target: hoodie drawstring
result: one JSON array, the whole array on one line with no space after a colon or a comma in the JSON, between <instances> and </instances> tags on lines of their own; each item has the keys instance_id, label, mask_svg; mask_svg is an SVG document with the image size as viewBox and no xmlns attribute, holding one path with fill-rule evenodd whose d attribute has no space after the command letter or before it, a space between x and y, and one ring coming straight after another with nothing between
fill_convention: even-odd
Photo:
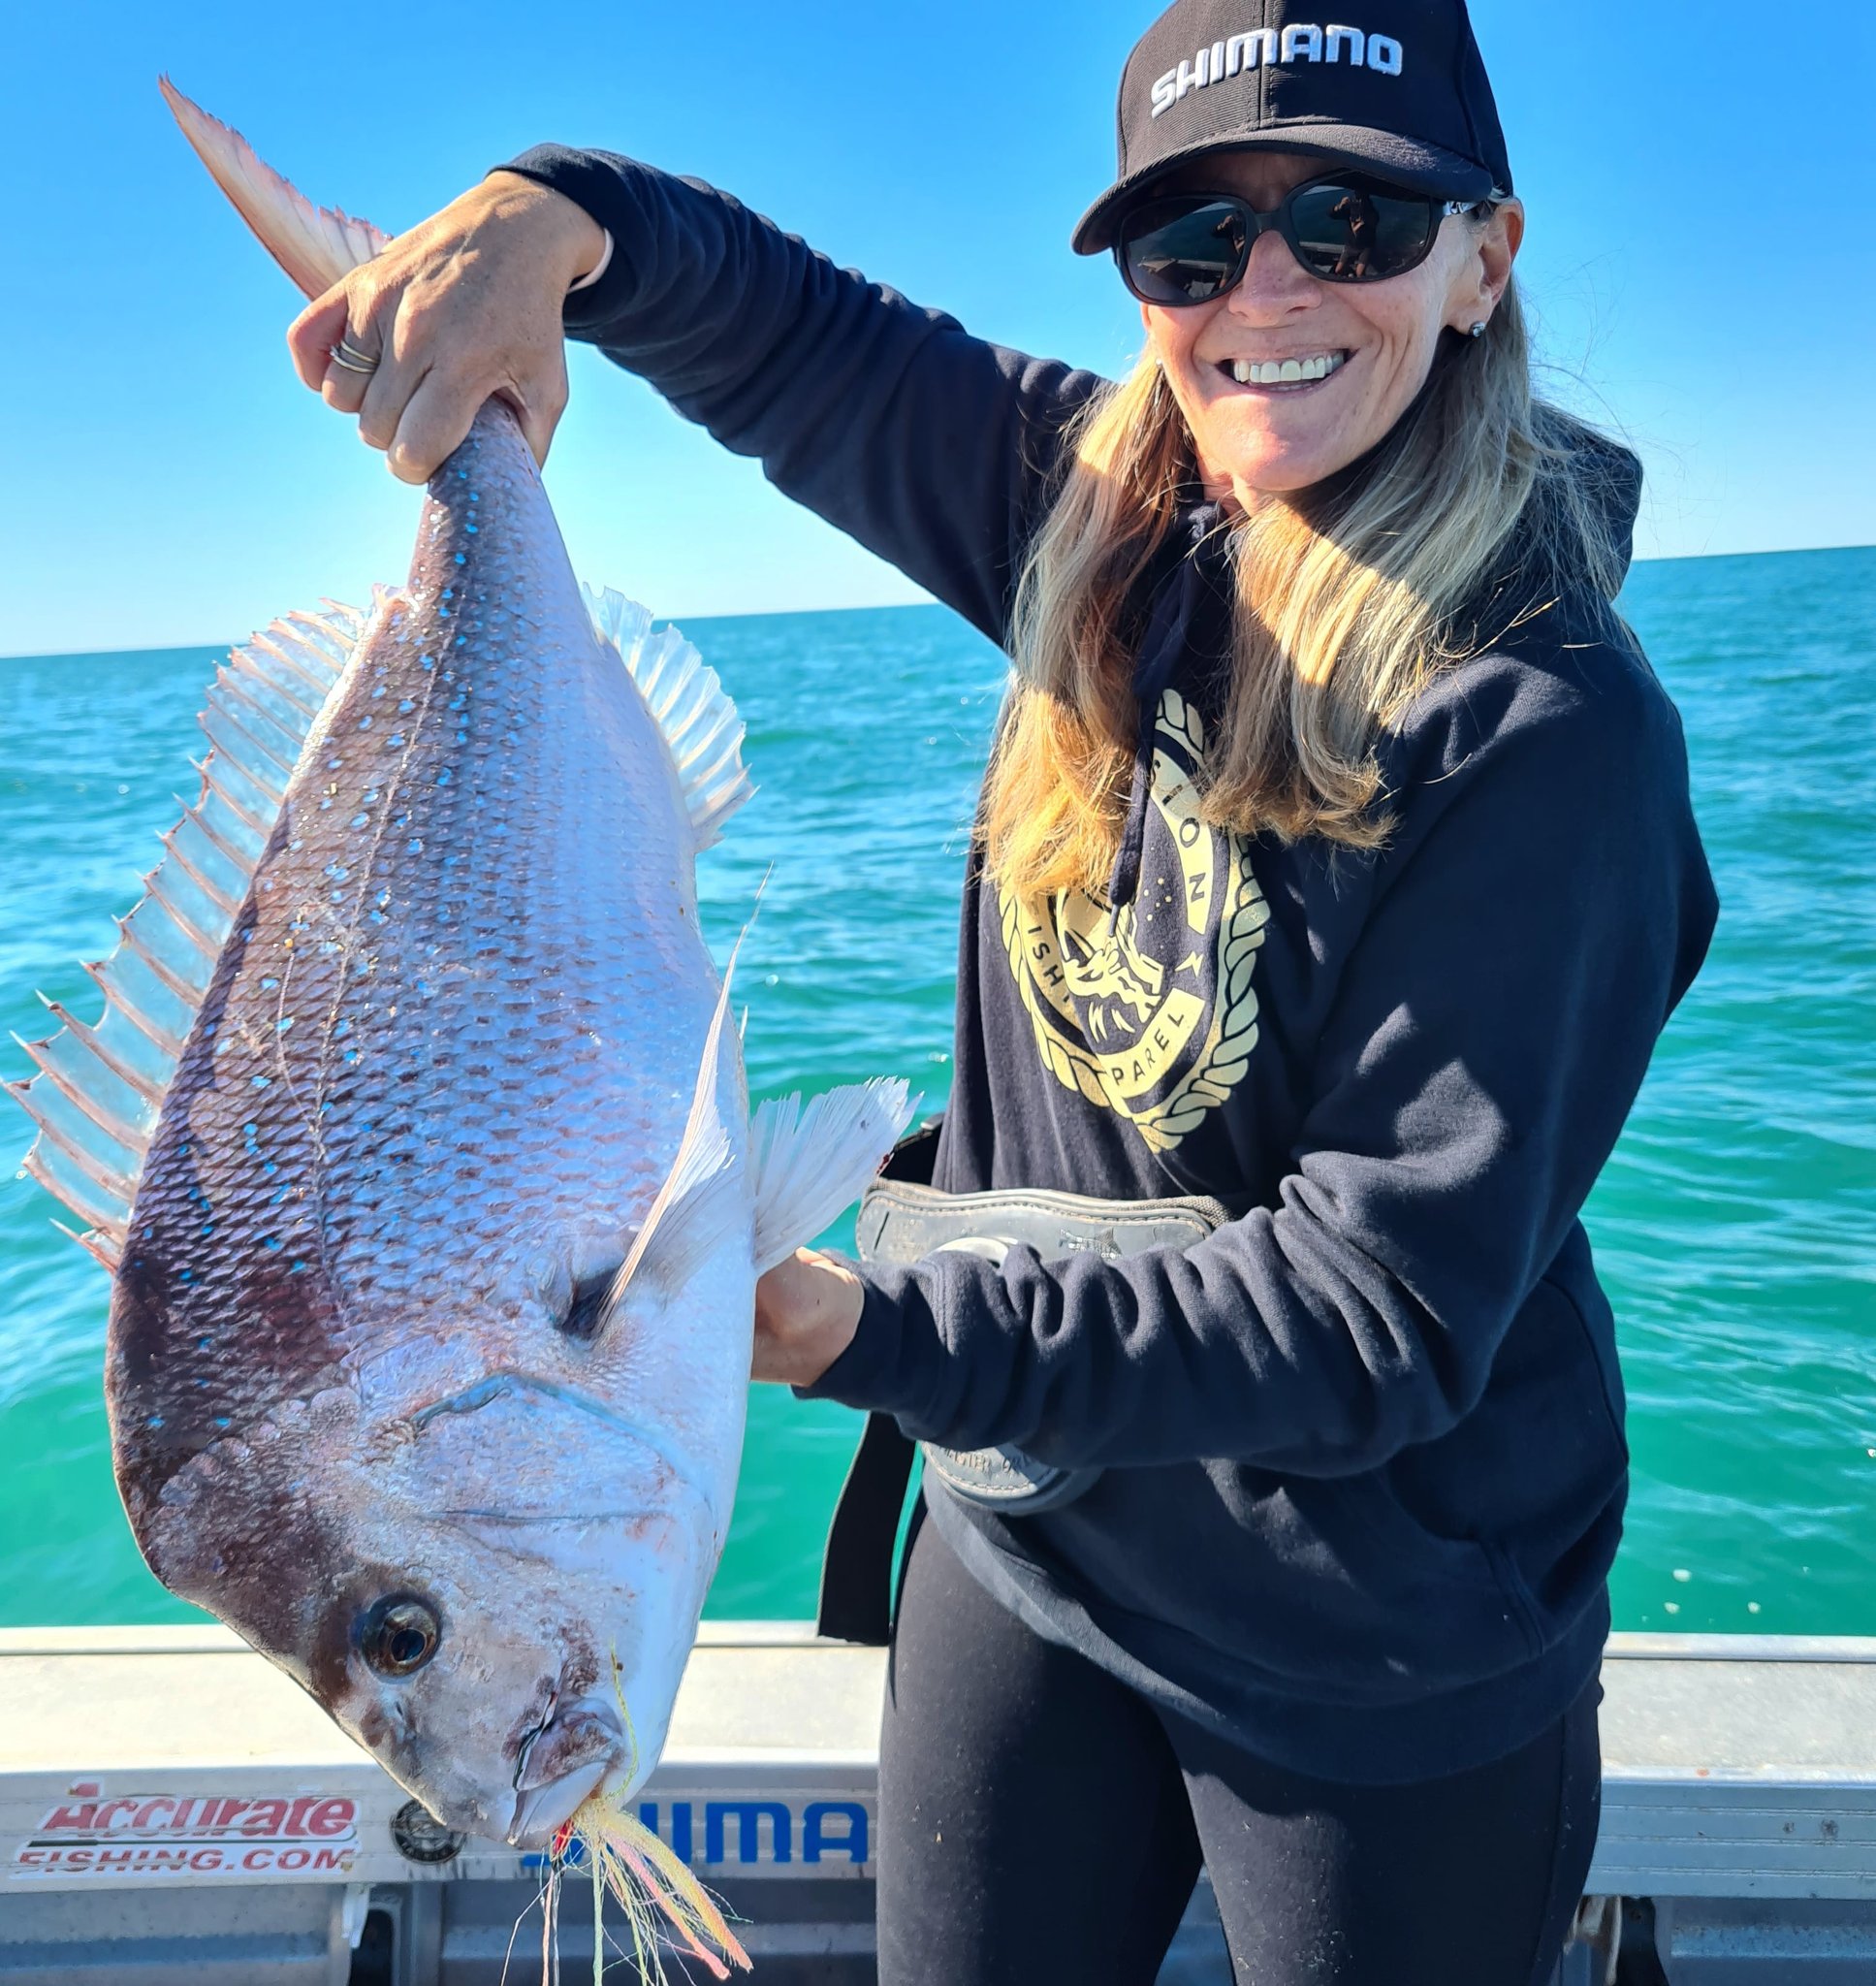
<instances>
[{"instance_id":1,"label":"hoodie drawstring","mask_svg":"<svg viewBox=\"0 0 1876 1986\"><path fill-rule=\"evenodd\" d=\"M1194 613L1206 580L1197 554L1200 544L1223 523L1223 507L1209 502L1191 511L1182 521L1188 530L1188 546L1176 571L1163 582L1156 594L1136 662L1132 685L1138 711L1134 764L1127 817L1106 891L1109 908L1116 911L1133 901L1138 885L1161 700L1186 653Z\"/></svg>"}]
</instances>

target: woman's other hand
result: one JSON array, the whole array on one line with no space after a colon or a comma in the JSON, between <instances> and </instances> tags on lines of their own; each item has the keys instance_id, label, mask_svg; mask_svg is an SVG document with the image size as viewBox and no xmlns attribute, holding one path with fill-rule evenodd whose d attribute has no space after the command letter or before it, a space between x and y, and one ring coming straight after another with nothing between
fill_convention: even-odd
<instances>
[{"instance_id":1,"label":"woman's other hand","mask_svg":"<svg viewBox=\"0 0 1876 1986\"><path fill-rule=\"evenodd\" d=\"M802 1248L764 1274L757 1282L752 1377L756 1380L803 1387L817 1382L852 1341L860 1320L865 1289L858 1275L831 1257Z\"/></svg>"},{"instance_id":2,"label":"woman's other hand","mask_svg":"<svg viewBox=\"0 0 1876 1986\"><path fill-rule=\"evenodd\" d=\"M514 406L535 459L544 462L567 396L561 308L568 287L596 266L604 250L605 233L576 203L521 175L498 171L387 246L308 305L289 330L288 340L300 377L337 410L358 414L362 439L385 451L392 472L407 482L424 483L462 440L482 403L497 394ZM332 365L331 354L342 336L359 354L379 359L369 375Z\"/></svg>"}]
</instances>

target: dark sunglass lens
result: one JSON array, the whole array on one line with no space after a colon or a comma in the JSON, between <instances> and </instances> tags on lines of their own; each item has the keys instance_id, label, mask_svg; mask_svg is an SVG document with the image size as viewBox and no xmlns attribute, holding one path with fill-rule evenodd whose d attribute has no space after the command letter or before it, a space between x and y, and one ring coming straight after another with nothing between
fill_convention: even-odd
<instances>
[{"instance_id":1,"label":"dark sunglass lens","mask_svg":"<svg viewBox=\"0 0 1876 1986\"><path fill-rule=\"evenodd\" d=\"M1333 281L1381 280L1404 272L1425 258L1438 226L1438 208L1430 198L1351 181L1320 182L1299 189L1289 202L1289 217L1303 260L1314 272Z\"/></svg>"},{"instance_id":2,"label":"dark sunglass lens","mask_svg":"<svg viewBox=\"0 0 1876 1986\"><path fill-rule=\"evenodd\" d=\"M1245 227L1239 208L1226 202L1165 201L1151 204L1129 215L1121 232L1120 250L1125 272L1136 294L1153 303L1174 305L1209 302L1230 284L1243 263Z\"/></svg>"}]
</instances>

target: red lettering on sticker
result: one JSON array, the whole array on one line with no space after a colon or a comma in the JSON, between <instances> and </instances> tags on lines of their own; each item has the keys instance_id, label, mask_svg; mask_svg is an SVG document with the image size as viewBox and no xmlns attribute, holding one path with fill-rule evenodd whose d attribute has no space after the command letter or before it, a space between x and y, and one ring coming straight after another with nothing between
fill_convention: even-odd
<instances>
[{"instance_id":1,"label":"red lettering on sticker","mask_svg":"<svg viewBox=\"0 0 1876 1986\"><path fill-rule=\"evenodd\" d=\"M322 1799L305 1817L303 1827L306 1834L318 1839L328 1839L349 1833L355 1824L356 1812L355 1804L350 1798L334 1798Z\"/></svg>"},{"instance_id":2,"label":"red lettering on sticker","mask_svg":"<svg viewBox=\"0 0 1876 1986\"><path fill-rule=\"evenodd\" d=\"M311 1866L316 1871L349 1871L353 1863L353 1851L349 1848L324 1847L311 1851L312 1857Z\"/></svg>"}]
</instances>

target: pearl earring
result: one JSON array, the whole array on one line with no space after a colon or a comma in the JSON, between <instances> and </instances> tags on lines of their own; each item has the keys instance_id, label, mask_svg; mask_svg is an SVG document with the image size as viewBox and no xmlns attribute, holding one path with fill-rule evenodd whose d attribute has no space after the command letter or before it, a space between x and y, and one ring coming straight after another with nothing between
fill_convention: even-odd
<instances>
[{"instance_id":1,"label":"pearl earring","mask_svg":"<svg viewBox=\"0 0 1876 1986\"><path fill-rule=\"evenodd\" d=\"M1474 321L1469 328L1469 336L1475 339L1481 337L1486 330L1486 323L1482 321Z\"/></svg>"}]
</instances>

